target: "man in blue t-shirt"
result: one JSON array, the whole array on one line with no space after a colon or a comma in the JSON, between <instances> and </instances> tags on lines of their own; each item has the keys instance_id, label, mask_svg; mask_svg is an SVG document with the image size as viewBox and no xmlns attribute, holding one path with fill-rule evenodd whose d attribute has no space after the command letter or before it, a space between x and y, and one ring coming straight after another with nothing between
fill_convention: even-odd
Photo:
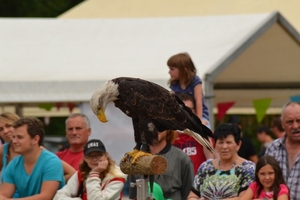
<instances>
[{"instance_id":1,"label":"man in blue t-shirt","mask_svg":"<svg viewBox=\"0 0 300 200\"><path fill-rule=\"evenodd\" d=\"M21 155L16 157L9 163L3 176L3 183L0 189L0 199L2 200L11 199L16 189L18 191L20 198L29 197L28 199L35 200L52 200L57 190L63 187L65 183L62 163L56 155L46 150L43 150L40 146L42 145L44 137L44 131L42 122L36 118L24 118L17 121L13 124L14 129L13 138L13 143L14 151Z\"/></svg>"}]
</instances>

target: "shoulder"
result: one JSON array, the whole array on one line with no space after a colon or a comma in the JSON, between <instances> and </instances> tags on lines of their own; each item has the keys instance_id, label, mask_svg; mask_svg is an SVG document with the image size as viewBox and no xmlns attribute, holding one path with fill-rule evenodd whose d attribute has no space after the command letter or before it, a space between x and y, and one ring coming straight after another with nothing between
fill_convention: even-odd
<instances>
[{"instance_id":1,"label":"shoulder","mask_svg":"<svg viewBox=\"0 0 300 200\"><path fill-rule=\"evenodd\" d=\"M176 147L173 145L171 145L169 152L173 152L172 153L177 155L177 157L184 158L189 158L189 156L184 152L180 149Z\"/></svg>"},{"instance_id":2,"label":"shoulder","mask_svg":"<svg viewBox=\"0 0 300 200\"><path fill-rule=\"evenodd\" d=\"M164 156L168 163L168 165L180 165L185 167L187 166L191 166L193 165L191 160L190 158L185 152L178 148L173 145L171 145L170 149Z\"/></svg>"},{"instance_id":3,"label":"shoulder","mask_svg":"<svg viewBox=\"0 0 300 200\"><path fill-rule=\"evenodd\" d=\"M8 166L7 164L7 169L8 169L12 168L14 171L15 167L19 166L23 167L23 160L24 160L22 156L20 155L15 157L9 162Z\"/></svg>"},{"instance_id":4,"label":"shoulder","mask_svg":"<svg viewBox=\"0 0 300 200\"><path fill-rule=\"evenodd\" d=\"M59 157L62 156L68 152L69 150L70 149L65 149L65 150L57 152L56 151L56 155Z\"/></svg>"},{"instance_id":5,"label":"shoulder","mask_svg":"<svg viewBox=\"0 0 300 200\"><path fill-rule=\"evenodd\" d=\"M195 86L199 84L202 84L202 81L200 77L196 75L192 78L191 85Z\"/></svg>"},{"instance_id":6,"label":"shoulder","mask_svg":"<svg viewBox=\"0 0 300 200\"><path fill-rule=\"evenodd\" d=\"M49 162L55 162L55 163L57 162L61 163L61 162L58 156L51 152L47 150L43 149L41 154L40 159L47 164Z\"/></svg>"},{"instance_id":7,"label":"shoulder","mask_svg":"<svg viewBox=\"0 0 300 200\"><path fill-rule=\"evenodd\" d=\"M103 182L114 182L116 181L121 182L125 184L127 177L127 175L122 172L119 167L120 166L114 165L110 167L110 171L108 172L103 180Z\"/></svg>"},{"instance_id":8,"label":"shoulder","mask_svg":"<svg viewBox=\"0 0 300 200\"><path fill-rule=\"evenodd\" d=\"M126 179L127 178L127 174L125 174L121 171L119 166L115 165L114 164L111 168L110 173L115 175L114 176L114 177L118 177Z\"/></svg>"},{"instance_id":9,"label":"shoulder","mask_svg":"<svg viewBox=\"0 0 300 200\"><path fill-rule=\"evenodd\" d=\"M248 160L244 160L241 164L240 167L244 169L250 168L251 169L255 169L255 163L251 162L253 161Z\"/></svg>"},{"instance_id":10,"label":"shoulder","mask_svg":"<svg viewBox=\"0 0 300 200\"><path fill-rule=\"evenodd\" d=\"M254 162L248 160L244 160L242 164L241 164L237 167L237 171L238 171L242 174L244 175L242 176L247 176L249 175L250 177L254 177L255 173L255 163L252 163Z\"/></svg>"},{"instance_id":11,"label":"shoulder","mask_svg":"<svg viewBox=\"0 0 300 200\"><path fill-rule=\"evenodd\" d=\"M258 186L257 182L255 181L253 182L249 185L249 187L252 191L256 191Z\"/></svg>"},{"instance_id":12,"label":"shoulder","mask_svg":"<svg viewBox=\"0 0 300 200\"><path fill-rule=\"evenodd\" d=\"M280 188L279 195L284 194L289 194L289 190L287 186L284 184L280 184Z\"/></svg>"},{"instance_id":13,"label":"shoulder","mask_svg":"<svg viewBox=\"0 0 300 200\"><path fill-rule=\"evenodd\" d=\"M197 75L195 75L192 80L193 82L202 83L202 82L201 78Z\"/></svg>"},{"instance_id":14,"label":"shoulder","mask_svg":"<svg viewBox=\"0 0 300 200\"><path fill-rule=\"evenodd\" d=\"M277 151L278 151L284 142L284 138L279 138L275 140L268 146L268 148L266 150L265 154L273 156L276 152Z\"/></svg>"},{"instance_id":15,"label":"shoulder","mask_svg":"<svg viewBox=\"0 0 300 200\"><path fill-rule=\"evenodd\" d=\"M213 159L209 159L207 160L200 165L199 170L202 171L206 170L207 169L215 169L215 167L213 165Z\"/></svg>"}]
</instances>

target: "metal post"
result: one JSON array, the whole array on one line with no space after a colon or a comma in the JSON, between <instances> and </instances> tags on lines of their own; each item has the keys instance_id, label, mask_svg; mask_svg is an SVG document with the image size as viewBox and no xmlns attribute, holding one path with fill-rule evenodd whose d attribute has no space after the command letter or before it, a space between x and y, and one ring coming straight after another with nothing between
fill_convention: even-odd
<instances>
[{"instance_id":1,"label":"metal post","mask_svg":"<svg viewBox=\"0 0 300 200\"><path fill-rule=\"evenodd\" d=\"M130 183L129 192L129 198L130 200L134 200L136 198L137 194L136 180L136 176L134 175L129 175L128 178Z\"/></svg>"},{"instance_id":2,"label":"metal post","mask_svg":"<svg viewBox=\"0 0 300 200\"><path fill-rule=\"evenodd\" d=\"M137 200L147 200L148 196L148 178L143 178L145 179L138 179L136 180L137 194Z\"/></svg>"},{"instance_id":3,"label":"metal post","mask_svg":"<svg viewBox=\"0 0 300 200\"><path fill-rule=\"evenodd\" d=\"M18 116L22 118L23 116L23 104L16 104L15 107L15 112Z\"/></svg>"},{"instance_id":4,"label":"metal post","mask_svg":"<svg viewBox=\"0 0 300 200\"><path fill-rule=\"evenodd\" d=\"M213 110L214 108L214 93L213 82L211 81L211 77L207 74L206 73L205 80L205 85L204 89L205 93L205 100L208 107L209 115L209 119L211 127L211 129L213 132L215 127L214 114Z\"/></svg>"}]
</instances>

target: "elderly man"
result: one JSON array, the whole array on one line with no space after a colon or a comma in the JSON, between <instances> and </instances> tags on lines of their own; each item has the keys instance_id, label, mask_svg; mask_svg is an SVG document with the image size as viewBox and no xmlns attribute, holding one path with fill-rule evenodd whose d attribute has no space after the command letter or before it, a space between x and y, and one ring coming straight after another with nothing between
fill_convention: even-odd
<instances>
[{"instance_id":1,"label":"elderly man","mask_svg":"<svg viewBox=\"0 0 300 200\"><path fill-rule=\"evenodd\" d=\"M282 125L286 133L283 137L276 140L268 147L266 151L266 155L270 155L274 157L279 163L283 173L286 183L290 190L290 194L291 200L295 200L300 199L300 138L300 103L294 102L289 102L283 106L282 110L281 119Z\"/></svg>"},{"instance_id":2,"label":"elderly man","mask_svg":"<svg viewBox=\"0 0 300 200\"><path fill-rule=\"evenodd\" d=\"M66 120L66 136L71 147L63 151L59 152L56 153L59 158L69 164L77 170L78 170L80 162L83 160L83 152L84 146L88 140L89 137L91 133L90 123L89 120L86 115L78 113L77 113L70 115Z\"/></svg>"}]
</instances>

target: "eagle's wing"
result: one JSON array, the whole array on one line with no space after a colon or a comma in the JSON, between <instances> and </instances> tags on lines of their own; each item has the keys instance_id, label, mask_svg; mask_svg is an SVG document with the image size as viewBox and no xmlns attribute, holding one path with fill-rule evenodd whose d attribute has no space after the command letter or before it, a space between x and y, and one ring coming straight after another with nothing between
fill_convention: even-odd
<instances>
[{"instance_id":1,"label":"eagle's wing","mask_svg":"<svg viewBox=\"0 0 300 200\"><path fill-rule=\"evenodd\" d=\"M199 134L207 140L208 136L212 137L212 133L209 129L204 131L205 127L201 122L201 120L188 108L184 104L180 99L170 92L164 88L154 83L139 79L133 78L122 77L112 80L119 84L118 89L120 94L119 99L115 102L116 106L120 108L123 112L127 114L133 118L135 117L140 119L150 119L155 125L158 131L171 130L183 130L187 128ZM124 102L123 109L117 105L117 101Z\"/></svg>"}]
</instances>

